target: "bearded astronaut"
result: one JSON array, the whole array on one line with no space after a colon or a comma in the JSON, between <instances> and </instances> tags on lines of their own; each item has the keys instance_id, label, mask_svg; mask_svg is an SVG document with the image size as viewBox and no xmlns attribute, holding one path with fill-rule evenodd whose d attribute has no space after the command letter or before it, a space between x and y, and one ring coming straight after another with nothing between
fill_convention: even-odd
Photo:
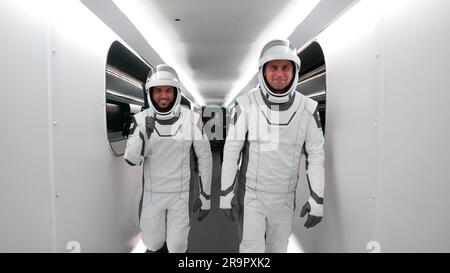
<instances>
[{"instance_id":1,"label":"bearded astronaut","mask_svg":"<svg viewBox=\"0 0 450 273\"><path fill-rule=\"evenodd\" d=\"M150 104L150 108L134 115L132 127L134 131L127 142L124 158L132 166L143 164L143 194L140 221L143 242L147 248L147 252L161 252L166 241L168 252L183 253L187 251L188 234L190 229L189 214L189 188L191 177L191 152L193 151L198 159L199 183L199 196L194 203L194 211L200 211L197 218L200 222L208 214L210 207L210 196L212 169L212 159L209 141L202 131L200 116L181 104L180 83L176 71L168 65L162 64L155 67L149 75L145 86Z\"/></svg>"}]
</instances>

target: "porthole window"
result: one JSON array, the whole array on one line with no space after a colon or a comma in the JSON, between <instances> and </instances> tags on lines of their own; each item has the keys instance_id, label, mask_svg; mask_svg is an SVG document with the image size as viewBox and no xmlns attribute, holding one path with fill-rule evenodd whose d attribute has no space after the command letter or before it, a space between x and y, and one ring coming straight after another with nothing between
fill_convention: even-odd
<instances>
[{"instance_id":1,"label":"porthole window","mask_svg":"<svg viewBox=\"0 0 450 273\"><path fill-rule=\"evenodd\" d=\"M105 73L106 83L106 95L105 93L106 105L105 110L106 118L107 138L110 144L112 151L116 156L120 156L124 154L127 138L130 133L130 126L133 115L141 111L144 106L144 90L143 85L149 72L151 67L120 43L116 41L111 46L108 55Z\"/></svg>"},{"instance_id":2,"label":"porthole window","mask_svg":"<svg viewBox=\"0 0 450 273\"><path fill-rule=\"evenodd\" d=\"M299 82L296 90L306 96L310 97L318 102L318 110L322 125L323 132L325 133L326 121L326 66L323 51L319 43L313 42L301 51L298 55L301 60L301 68L299 74Z\"/></svg>"}]
</instances>

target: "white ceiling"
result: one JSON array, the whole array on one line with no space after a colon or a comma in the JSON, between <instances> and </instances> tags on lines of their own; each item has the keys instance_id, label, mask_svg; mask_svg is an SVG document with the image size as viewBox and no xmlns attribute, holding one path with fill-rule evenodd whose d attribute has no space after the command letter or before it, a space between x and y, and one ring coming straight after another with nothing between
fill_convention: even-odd
<instances>
[{"instance_id":1,"label":"white ceiling","mask_svg":"<svg viewBox=\"0 0 450 273\"><path fill-rule=\"evenodd\" d=\"M231 92L236 95L244 88L252 87L255 82L254 76L257 70L257 59L262 46L267 41L274 38L291 38L297 48L316 35L347 6L354 1L348 0L322 0L301 25L301 20L306 16L301 14L309 11L318 3L313 0L202 0L118 0L112 1L81 0L85 5L107 24L144 58L153 65L165 62L176 68L184 85L195 100L201 104L224 104ZM303 24L309 24L308 29L300 28ZM282 20L285 25L277 26ZM311 21L316 23L311 25ZM178 18L179 22L174 21Z\"/></svg>"},{"instance_id":2,"label":"white ceiling","mask_svg":"<svg viewBox=\"0 0 450 273\"><path fill-rule=\"evenodd\" d=\"M202 96L206 98L208 103L215 102L223 102L225 97L241 74L241 63L246 57L250 50L258 50L259 45L255 43L277 12L290 2L290 0L280 0L276 1L268 0L234 1L212 0L207 1L203 0L186 1L180 0L173 0L169 1L159 1L154 10L146 9L149 14L161 11L163 18L159 25L163 31L174 34L166 38L173 46L174 52L181 52L178 56L182 69L190 70L190 75L197 86ZM173 18L180 18L181 22L174 22Z\"/></svg>"}]
</instances>

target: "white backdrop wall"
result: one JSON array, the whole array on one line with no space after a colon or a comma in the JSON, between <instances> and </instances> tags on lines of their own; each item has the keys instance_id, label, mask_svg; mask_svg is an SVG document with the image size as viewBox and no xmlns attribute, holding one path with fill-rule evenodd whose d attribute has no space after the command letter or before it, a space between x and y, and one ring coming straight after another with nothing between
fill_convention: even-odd
<instances>
[{"instance_id":1,"label":"white backdrop wall","mask_svg":"<svg viewBox=\"0 0 450 273\"><path fill-rule=\"evenodd\" d=\"M118 37L78 1L49 1L32 3L36 1L3 1L1 11L2 24L1 34L7 42L3 44L2 57L10 67L2 66L8 78L2 79L1 106L3 124L10 125L1 143L4 156L1 166L1 200L0 209L2 221L0 236L0 251L38 251L49 252L54 251L111 252L130 251L135 243L134 238L138 232L138 204L140 197L141 169L129 167L122 158L113 156L107 137L105 110L105 73L107 56L110 46Z\"/></svg>"},{"instance_id":2,"label":"white backdrop wall","mask_svg":"<svg viewBox=\"0 0 450 273\"><path fill-rule=\"evenodd\" d=\"M384 58L384 87L383 108L381 185L379 190L381 197L378 201L377 214L376 239L380 241L383 251L420 252L450 252L450 215L447 211L450 206L450 170L449 166L450 158L450 106L450 76L450 2L443 0L427 1L423 0L403 1L386 11L383 22Z\"/></svg>"},{"instance_id":3,"label":"white backdrop wall","mask_svg":"<svg viewBox=\"0 0 450 273\"><path fill-rule=\"evenodd\" d=\"M47 33L46 22L39 17L31 16L26 8L15 1L2 1L0 11L0 33L2 38L0 56L2 63L0 77L1 87L0 102L1 135L0 147L2 154L0 169L0 251L20 252L25 251L51 251L53 246L53 236L52 229L54 222L52 211L52 200L51 196L52 184L49 148L48 86L47 75L48 66L47 51Z\"/></svg>"},{"instance_id":4,"label":"white backdrop wall","mask_svg":"<svg viewBox=\"0 0 450 273\"><path fill-rule=\"evenodd\" d=\"M450 158L450 151L448 147L450 111L447 105L450 100L449 87L450 56L449 49L450 3L444 0L429 1L419 0L376 1L362 0L317 37L325 55L327 75L326 181L324 219L314 230L307 230L302 227L304 220L297 219L294 234L304 251L337 252L367 252L371 251L406 252L450 251L450 215L444 211L450 206L447 196L450 191L448 162ZM307 185L302 183L303 190L298 198L298 209L305 202Z\"/></svg>"}]
</instances>

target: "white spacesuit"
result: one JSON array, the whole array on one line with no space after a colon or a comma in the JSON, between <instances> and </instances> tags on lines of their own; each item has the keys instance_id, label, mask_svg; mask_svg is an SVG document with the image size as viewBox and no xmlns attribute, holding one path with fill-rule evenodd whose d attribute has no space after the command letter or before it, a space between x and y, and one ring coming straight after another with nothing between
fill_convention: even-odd
<instances>
[{"instance_id":1,"label":"white spacesuit","mask_svg":"<svg viewBox=\"0 0 450 273\"><path fill-rule=\"evenodd\" d=\"M242 229L242 239L239 252L286 252L289 237L292 231L293 219L295 207L295 193L299 176L300 159L303 152L306 156L308 181L310 190L310 196L301 213L302 218L308 211L308 219L305 226L309 228L315 225L321 220L323 213L324 175L324 140L319 118L317 114L317 103L295 91L300 67L300 61L295 50L286 40L275 40L268 43L262 50L259 62L259 87L237 98L231 114L231 121L224 149L224 157L222 166L220 207L228 218L234 221L233 211L239 210ZM263 65L274 60L289 60L295 69L293 78L285 92L281 94L272 91L265 78Z\"/></svg>"},{"instance_id":2,"label":"white spacesuit","mask_svg":"<svg viewBox=\"0 0 450 273\"><path fill-rule=\"evenodd\" d=\"M189 219L189 187L191 176L191 148L195 153L198 159L200 197L195 201L194 211L200 208L199 220L205 217L210 208L210 194L212 170L212 159L209 141L202 133L200 116L186 107L180 105L181 95L178 77L174 69L167 65L158 65L147 79L146 88L151 108L134 115L132 127L135 131L128 139L124 158L131 165L139 165L143 162L143 180L144 188L140 224L143 242L151 252L161 249L166 241L169 252L186 252L190 226ZM155 86L172 86L176 88L176 97L170 110L161 113L150 94ZM154 117L153 123L154 127L150 131L146 123L149 117Z\"/></svg>"}]
</instances>

